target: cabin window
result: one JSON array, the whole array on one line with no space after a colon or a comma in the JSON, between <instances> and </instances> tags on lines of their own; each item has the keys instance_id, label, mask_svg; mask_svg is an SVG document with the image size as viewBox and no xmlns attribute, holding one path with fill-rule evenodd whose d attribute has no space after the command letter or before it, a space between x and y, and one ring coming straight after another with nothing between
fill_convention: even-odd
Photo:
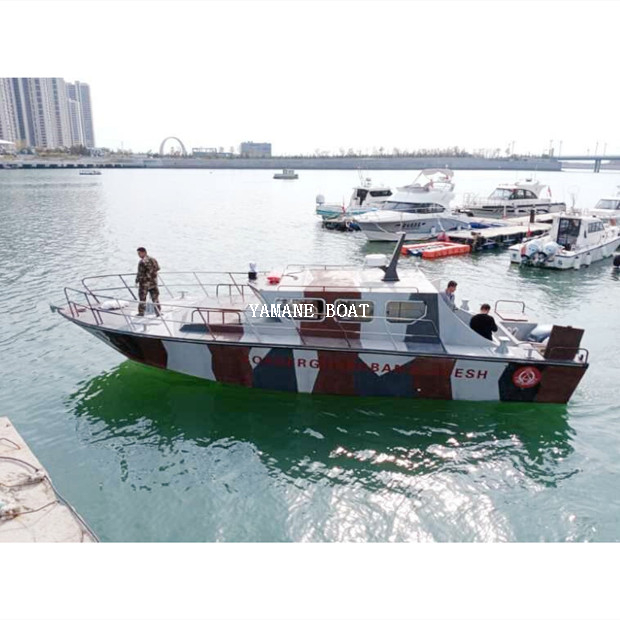
<instances>
[{"instance_id":1,"label":"cabin window","mask_svg":"<svg viewBox=\"0 0 620 620\"><path fill-rule=\"evenodd\" d=\"M602 199L596 204L595 209L614 210L620 210L620 200L606 199Z\"/></svg>"},{"instance_id":2,"label":"cabin window","mask_svg":"<svg viewBox=\"0 0 620 620\"><path fill-rule=\"evenodd\" d=\"M523 190L524 196L524 198L529 199L535 199L538 197L531 191L527 190Z\"/></svg>"},{"instance_id":3,"label":"cabin window","mask_svg":"<svg viewBox=\"0 0 620 620\"><path fill-rule=\"evenodd\" d=\"M392 192L388 189L384 190L371 190L369 194L373 197L388 197L392 195Z\"/></svg>"},{"instance_id":4,"label":"cabin window","mask_svg":"<svg viewBox=\"0 0 620 620\"><path fill-rule=\"evenodd\" d=\"M604 226L602 222L592 222L588 224L588 233L590 233L604 230Z\"/></svg>"},{"instance_id":5,"label":"cabin window","mask_svg":"<svg viewBox=\"0 0 620 620\"><path fill-rule=\"evenodd\" d=\"M427 312L427 304L423 301L391 301L386 303L386 317L388 322L392 323L403 322L407 322L407 323L424 318Z\"/></svg>"},{"instance_id":6,"label":"cabin window","mask_svg":"<svg viewBox=\"0 0 620 620\"><path fill-rule=\"evenodd\" d=\"M334 302L335 317L338 322L368 322L373 319L374 311L374 302L361 300L355 300L339 299Z\"/></svg>"},{"instance_id":7,"label":"cabin window","mask_svg":"<svg viewBox=\"0 0 620 620\"><path fill-rule=\"evenodd\" d=\"M359 205L362 205L368 194L368 190L364 189L358 189L356 193L356 197L359 202Z\"/></svg>"},{"instance_id":8,"label":"cabin window","mask_svg":"<svg viewBox=\"0 0 620 620\"><path fill-rule=\"evenodd\" d=\"M410 213L440 213L445 211L445 207L435 203L412 203L404 202L388 201L386 204L386 209L401 211L406 211Z\"/></svg>"},{"instance_id":9,"label":"cabin window","mask_svg":"<svg viewBox=\"0 0 620 620\"><path fill-rule=\"evenodd\" d=\"M271 315L280 316L284 318L292 318L298 321L322 321L325 317L325 302L321 299L302 298L288 299L283 298L275 300L275 304L270 304ZM289 312L284 309L287 305L292 317L289 317ZM280 309L276 308L279 304ZM307 305L312 307L306 307Z\"/></svg>"}]
</instances>

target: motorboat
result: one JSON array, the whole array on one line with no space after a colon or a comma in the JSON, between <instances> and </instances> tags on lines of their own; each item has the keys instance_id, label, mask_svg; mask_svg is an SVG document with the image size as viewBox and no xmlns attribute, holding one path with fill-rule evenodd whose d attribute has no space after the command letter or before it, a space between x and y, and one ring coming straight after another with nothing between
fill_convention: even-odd
<instances>
[{"instance_id":1,"label":"motorboat","mask_svg":"<svg viewBox=\"0 0 620 620\"><path fill-rule=\"evenodd\" d=\"M98 170L94 170L84 169L79 171L79 175L90 176L101 175L102 173Z\"/></svg>"},{"instance_id":2,"label":"motorboat","mask_svg":"<svg viewBox=\"0 0 620 620\"><path fill-rule=\"evenodd\" d=\"M566 210L566 203L553 201L550 187L531 178L527 178L513 183L498 185L487 198L481 198L473 194L466 194L463 203L459 210L472 216L491 217L499 218L504 217L517 217L530 215L533 210L537 214L543 214L560 212Z\"/></svg>"},{"instance_id":3,"label":"motorboat","mask_svg":"<svg viewBox=\"0 0 620 620\"><path fill-rule=\"evenodd\" d=\"M298 179L298 175L293 169L289 169L285 168L281 173L275 173L273 176L274 179L291 180Z\"/></svg>"},{"instance_id":4,"label":"motorboat","mask_svg":"<svg viewBox=\"0 0 620 620\"><path fill-rule=\"evenodd\" d=\"M450 204L454 196L453 172L449 170L429 169L421 172L413 183L399 188L396 194L387 201L380 210L363 214L352 218L353 223L372 241L394 241L398 239L401 232L405 232L407 240L421 240L432 239L443 232L470 228L469 216L451 211Z\"/></svg>"},{"instance_id":5,"label":"motorboat","mask_svg":"<svg viewBox=\"0 0 620 620\"><path fill-rule=\"evenodd\" d=\"M348 203L345 206L344 202L335 202L327 203L323 194L316 195L316 214L322 218L324 222L327 222L340 219L344 217L351 218L352 216L380 209L392 194L391 188L380 185L373 184L371 177L363 177L360 173L360 183L354 187Z\"/></svg>"},{"instance_id":6,"label":"motorboat","mask_svg":"<svg viewBox=\"0 0 620 620\"><path fill-rule=\"evenodd\" d=\"M602 219L609 220L620 221L620 190L615 195L601 198L589 212L590 214L598 216Z\"/></svg>"},{"instance_id":7,"label":"motorboat","mask_svg":"<svg viewBox=\"0 0 620 620\"><path fill-rule=\"evenodd\" d=\"M611 256L620 245L620 227L593 215L574 214L554 215L552 226L547 234L510 247L510 259L512 263L558 269L576 269Z\"/></svg>"},{"instance_id":8,"label":"motorboat","mask_svg":"<svg viewBox=\"0 0 620 620\"><path fill-rule=\"evenodd\" d=\"M291 265L276 272L164 274L159 280L161 306L158 312L148 308L145 316L137 316L137 290L131 286L135 273L83 278L80 288L65 288L65 299L51 309L131 360L159 368L226 384L297 393L459 400L520 401L543 403L567 403L588 367L588 352L580 346L583 330L572 327L539 325L524 314L525 303L496 302L494 315L499 329L490 341L469 328L472 315L465 301L459 309L445 301L439 290L419 269L398 270L397 262L405 239L402 234L392 255L367 255L363 266Z\"/></svg>"}]
</instances>

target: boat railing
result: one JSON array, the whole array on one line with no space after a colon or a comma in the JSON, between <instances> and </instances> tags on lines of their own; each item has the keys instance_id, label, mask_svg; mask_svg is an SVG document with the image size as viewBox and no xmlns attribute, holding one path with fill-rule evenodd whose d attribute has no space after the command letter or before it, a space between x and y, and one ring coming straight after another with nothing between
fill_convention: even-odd
<instances>
[{"instance_id":1,"label":"boat railing","mask_svg":"<svg viewBox=\"0 0 620 620\"><path fill-rule=\"evenodd\" d=\"M373 289L379 288L384 289L386 285L382 284L373 285L364 283L363 285L353 286L324 286L316 285L303 286L303 293L357 293L361 295L361 287L366 292L372 292ZM412 293L420 293L418 287L407 285L396 285L391 288L407 290ZM300 290L299 284L293 285L279 284L276 290L291 289ZM355 301L355 299L347 299L347 301Z\"/></svg>"},{"instance_id":2,"label":"boat railing","mask_svg":"<svg viewBox=\"0 0 620 620\"><path fill-rule=\"evenodd\" d=\"M545 351L545 358L551 360L565 360L569 361L571 359L581 364L587 364L589 357L589 350L585 348L581 347L554 346Z\"/></svg>"},{"instance_id":3,"label":"boat railing","mask_svg":"<svg viewBox=\"0 0 620 620\"><path fill-rule=\"evenodd\" d=\"M359 265L349 264L288 264L285 268L283 274L286 275L293 275L297 273L301 273L308 270L359 270Z\"/></svg>"},{"instance_id":4,"label":"boat railing","mask_svg":"<svg viewBox=\"0 0 620 620\"><path fill-rule=\"evenodd\" d=\"M383 319L385 331L365 329L361 332L358 323L334 321L328 325L322 323L310 327L307 321L288 320L271 323L258 323L251 320L246 309L221 307L191 306L164 302L158 304L159 315L146 316L147 323L135 321L140 302L134 299L120 299L116 296L99 295L96 299L93 293L65 286L66 305L64 309L76 320L80 320L82 314L88 313L97 327L107 326L115 329L119 329L117 318L121 317L128 330L137 333L144 333L148 325L162 325L170 337L184 338L183 330L189 326L204 325L204 332L199 335L214 341L228 338L226 334L243 332L247 328L258 343L267 345L273 342L265 338L267 331L279 334L293 330L303 345L312 345L309 341L312 337L321 338L321 347L340 348L344 340L348 349L359 349L360 338L367 340L379 339L388 342L393 350L398 350L398 344L404 345L411 337L434 340L439 340L439 332L435 323L428 319L418 319L411 322L431 327L427 333L394 333L387 316L374 316L379 320ZM182 310L183 314L174 318L174 310ZM112 301L113 307L107 308L102 304ZM61 306L53 306L53 310L64 311ZM152 302L142 302L149 306Z\"/></svg>"},{"instance_id":5,"label":"boat railing","mask_svg":"<svg viewBox=\"0 0 620 620\"><path fill-rule=\"evenodd\" d=\"M495 302L494 307L494 313L503 320L516 321L522 321L526 320L525 309L526 311L526 305L523 301L519 300L508 300L500 299ZM499 307L500 304L511 304L514 306L520 306L520 312L507 314L505 309L501 311L505 314L500 313Z\"/></svg>"},{"instance_id":6,"label":"boat railing","mask_svg":"<svg viewBox=\"0 0 620 620\"><path fill-rule=\"evenodd\" d=\"M228 296L232 298L232 291L236 290L243 299L253 289L250 285L240 282L241 279L247 279L247 272L240 272L181 271L177 272L167 272L163 274L158 274L158 285L165 290L170 297L174 297L173 290L183 290L187 288L200 289L206 297L220 297L220 290L228 290ZM137 286L128 284L136 278L136 273L125 273L123 274L109 274L85 277L81 281L84 288L95 300L107 293L112 294L122 291L127 291L133 300L137 300L136 290ZM230 281L207 282L205 277L226 276ZM105 286L94 286L100 281ZM185 278L180 282L174 278ZM210 294L208 288L212 289ZM169 276L173 281L168 280Z\"/></svg>"}]
</instances>

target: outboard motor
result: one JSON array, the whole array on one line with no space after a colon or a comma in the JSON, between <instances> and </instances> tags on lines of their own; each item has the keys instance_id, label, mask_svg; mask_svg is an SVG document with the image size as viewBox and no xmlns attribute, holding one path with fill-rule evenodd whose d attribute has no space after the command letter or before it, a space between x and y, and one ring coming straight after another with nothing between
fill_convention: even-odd
<instances>
[{"instance_id":1,"label":"outboard motor","mask_svg":"<svg viewBox=\"0 0 620 620\"><path fill-rule=\"evenodd\" d=\"M539 241L531 241L525 244L525 251L524 253L527 258L531 258L532 256L540 251L540 246L538 242Z\"/></svg>"},{"instance_id":2,"label":"outboard motor","mask_svg":"<svg viewBox=\"0 0 620 620\"><path fill-rule=\"evenodd\" d=\"M542 250L548 257L551 257L555 255L562 247L562 246L557 243L553 241L549 241L549 242L545 244Z\"/></svg>"}]
</instances>

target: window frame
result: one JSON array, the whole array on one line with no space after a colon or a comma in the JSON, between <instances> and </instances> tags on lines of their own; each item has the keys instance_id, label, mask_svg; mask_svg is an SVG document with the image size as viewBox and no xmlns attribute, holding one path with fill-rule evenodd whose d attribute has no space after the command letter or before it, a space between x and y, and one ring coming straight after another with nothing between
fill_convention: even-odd
<instances>
[{"instance_id":1,"label":"window frame","mask_svg":"<svg viewBox=\"0 0 620 620\"><path fill-rule=\"evenodd\" d=\"M424 300L414 300L409 299L405 300L389 300L385 302L385 319L388 323L411 324L421 320L425 320L428 315L428 303ZM421 316L416 318L396 317L390 317L388 310L389 305L396 303L400 305L409 303L412 304L416 303L424 305L424 314Z\"/></svg>"}]
</instances>

